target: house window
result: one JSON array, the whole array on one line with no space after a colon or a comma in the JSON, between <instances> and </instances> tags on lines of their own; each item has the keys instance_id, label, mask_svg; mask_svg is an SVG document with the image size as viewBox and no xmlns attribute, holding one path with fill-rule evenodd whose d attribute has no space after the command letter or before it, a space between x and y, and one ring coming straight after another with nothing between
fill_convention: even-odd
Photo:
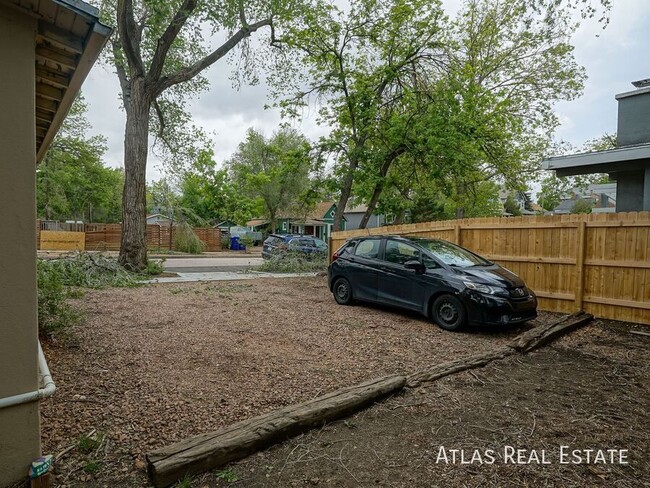
<instances>
[{"instance_id":1,"label":"house window","mask_svg":"<svg viewBox=\"0 0 650 488\"><path fill-rule=\"evenodd\" d=\"M287 223L286 221L282 223L282 230L285 231L287 230Z\"/></svg>"}]
</instances>

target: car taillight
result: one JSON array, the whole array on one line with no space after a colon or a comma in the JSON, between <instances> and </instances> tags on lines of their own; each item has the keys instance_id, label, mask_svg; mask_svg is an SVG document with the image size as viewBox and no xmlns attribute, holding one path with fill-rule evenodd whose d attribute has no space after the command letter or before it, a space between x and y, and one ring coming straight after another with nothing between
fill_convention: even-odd
<instances>
[{"instance_id":1,"label":"car taillight","mask_svg":"<svg viewBox=\"0 0 650 488\"><path fill-rule=\"evenodd\" d=\"M340 256L339 252L337 251L332 255L332 259L331 262L333 262L337 260Z\"/></svg>"}]
</instances>

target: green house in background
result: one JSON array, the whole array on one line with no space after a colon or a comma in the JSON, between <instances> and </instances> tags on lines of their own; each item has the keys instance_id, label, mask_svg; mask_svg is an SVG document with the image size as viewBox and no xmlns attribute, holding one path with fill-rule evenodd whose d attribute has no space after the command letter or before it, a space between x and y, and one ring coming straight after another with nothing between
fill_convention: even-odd
<instances>
[{"instance_id":1,"label":"green house in background","mask_svg":"<svg viewBox=\"0 0 650 488\"><path fill-rule=\"evenodd\" d=\"M310 211L303 217L284 215L277 218L277 228L276 232L282 234L298 234L314 236L327 242L331 234L334 221L334 217L337 206L335 202L320 202ZM270 232L270 222L266 219L254 219L246 223L250 230L255 231ZM345 219L343 219L342 226L342 230L345 230Z\"/></svg>"}]
</instances>

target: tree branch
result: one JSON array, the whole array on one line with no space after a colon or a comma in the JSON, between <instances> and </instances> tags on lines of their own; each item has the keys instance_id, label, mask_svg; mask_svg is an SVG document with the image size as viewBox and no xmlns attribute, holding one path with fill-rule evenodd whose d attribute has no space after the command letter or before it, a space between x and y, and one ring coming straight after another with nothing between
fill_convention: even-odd
<instances>
[{"instance_id":1,"label":"tree branch","mask_svg":"<svg viewBox=\"0 0 650 488\"><path fill-rule=\"evenodd\" d=\"M154 96L160 95L163 91L172 86L187 81L191 79L205 69L213 64L224 56L240 43L244 39L254 32L263 27L272 25L272 20L268 18L241 28L225 42L211 53L195 63L189 66L182 68L176 72L160 79L157 84L154 91Z\"/></svg>"},{"instance_id":2,"label":"tree branch","mask_svg":"<svg viewBox=\"0 0 650 488\"><path fill-rule=\"evenodd\" d=\"M154 83L158 80L162 72L167 54L173 42L176 38L189 17L197 6L197 0L184 0L183 3L166 29L162 36L158 39L156 50L152 60L148 75L148 79Z\"/></svg>"},{"instance_id":3,"label":"tree branch","mask_svg":"<svg viewBox=\"0 0 650 488\"><path fill-rule=\"evenodd\" d=\"M140 46L134 43L138 36L138 29L134 19L133 5L131 0L118 0L117 13L117 17L118 31L120 42L133 73L137 76L143 76L144 72L144 68L140 52Z\"/></svg>"}]
</instances>

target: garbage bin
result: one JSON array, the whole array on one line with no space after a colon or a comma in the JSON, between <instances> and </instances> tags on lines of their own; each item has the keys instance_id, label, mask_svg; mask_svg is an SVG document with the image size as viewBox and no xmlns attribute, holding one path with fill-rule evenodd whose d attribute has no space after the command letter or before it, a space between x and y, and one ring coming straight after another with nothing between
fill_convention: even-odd
<instances>
[{"instance_id":1,"label":"garbage bin","mask_svg":"<svg viewBox=\"0 0 650 488\"><path fill-rule=\"evenodd\" d=\"M233 250L240 250L239 240L239 236L232 236L230 240L230 249Z\"/></svg>"}]
</instances>

